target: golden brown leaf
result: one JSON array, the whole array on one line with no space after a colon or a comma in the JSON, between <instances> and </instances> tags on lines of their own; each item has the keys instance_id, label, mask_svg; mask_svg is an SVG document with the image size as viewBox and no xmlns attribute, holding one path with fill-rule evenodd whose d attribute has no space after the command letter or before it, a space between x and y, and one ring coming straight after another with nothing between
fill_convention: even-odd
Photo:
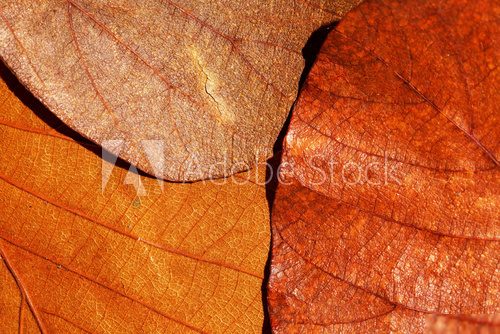
<instances>
[{"instance_id":1,"label":"golden brown leaf","mask_svg":"<svg viewBox=\"0 0 500 334\"><path fill-rule=\"evenodd\" d=\"M240 179L244 177L255 178L252 172L227 180L223 185L207 182L188 184L159 183L154 179L127 173L126 169L114 168L105 189L101 192L101 167L112 168L110 164L69 137L55 131L18 100L2 81L0 87L0 240L0 333L10 333L15 331L60 333L79 332L105 333L148 332L261 332L263 320L261 287L269 242L268 209L263 186ZM136 188L140 181L143 193L138 197Z\"/></svg>"},{"instance_id":2,"label":"golden brown leaf","mask_svg":"<svg viewBox=\"0 0 500 334\"><path fill-rule=\"evenodd\" d=\"M498 4L492 1L447 0L443 1L366 1L347 16L329 36L305 86L293 115L287 136L282 172L285 183L279 186L273 213L273 255L269 297L272 326L277 332L408 333L436 332L441 333L486 333L498 331L500 306L499 294L500 226L498 215L500 206L499 157L500 142L498 62L500 58Z\"/></svg>"},{"instance_id":3,"label":"golden brown leaf","mask_svg":"<svg viewBox=\"0 0 500 334\"><path fill-rule=\"evenodd\" d=\"M297 83L303 67L301 51L310 34L322 25L337 19L360 0L332 0L270 1L264 0L238 1L132 1L52 0L48 1L2 0L0 7L0 56L32 92L59 117L71 127L110 151L153 175L170 180L196 180L227 175L246 170L258 160L268 157L296 95ZM110 140L125 140L120 147ZM160 140L162 144L147 141Z\"/></svg>"}]
</instances>

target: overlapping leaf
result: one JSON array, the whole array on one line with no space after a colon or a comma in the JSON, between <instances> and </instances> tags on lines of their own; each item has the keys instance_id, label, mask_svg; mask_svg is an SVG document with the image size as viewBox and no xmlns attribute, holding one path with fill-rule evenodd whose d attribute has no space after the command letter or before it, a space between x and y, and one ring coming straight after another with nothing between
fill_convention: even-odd
<instances>
[{"instance_id":1,"label":"overlapping leaf","mask_svg":"<svg viewBox=\"0 0 500 334\"><path fill-rule=\"evenodd\" d=\"M268 208L263 187L256 184L256 173L239 175L221 184L210 182L190 184L170 184L139 176L113 166L76 141L50 127L18 100L2 81L0 91L0 332L43 332L58 333L89 332L95 333L182 332L260 332L263 324L263 312L261 286L269 246ZM102 169L112 172L102 192Z\"/></svg>"},{"instance_id":2,"label":"overlapping leaf","mask_svg":"<svg viewBox=\"0 0 500 334\"><path fill-rule=\"evenodd\" d=\"M492 332L498 331L500 304L499 298L500 204L499 165L500 131L498 62L500 58L498 4L492 1L444 1L366 1L347 16L328 38L295 109L286 141L282 175L285 183L279 186L273 213L273 255L269 297L273 328L279 333L312 331L357 333Z\"/></svg>"},{"instance_id":3,"label":"overlapping leaf","mask_svg":"<svg viewBox=\"0 0 500 334\"><path fill-rule=\"evenodd\" d=\"M296 95L297 83L303 67L301 51L311 33L322 25L337 19L360 0L305 0L294 2L283 0L271 2L266 0L238 1L130 1L55 0L38 2L1 0L0 5L0 56L31 91L68 125L112 152L153 175L171 180L196 180L229 175L244 170L270 155L273 145ZM116 139L125 141L120 146L116 146ZM150 140L162 142L147 146Z\"/></svg>"}]
</instances>

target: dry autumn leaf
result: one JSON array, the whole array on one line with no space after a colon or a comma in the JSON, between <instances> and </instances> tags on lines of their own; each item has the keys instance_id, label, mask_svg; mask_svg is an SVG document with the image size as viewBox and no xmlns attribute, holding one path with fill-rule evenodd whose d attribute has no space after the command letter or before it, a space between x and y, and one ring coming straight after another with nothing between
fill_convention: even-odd
<instances>
[{"instance_id":1,"label":"dry autumn leaf","mask_svg":"<svg viewBox=\"0 0 500 334\"><path fill-rule=\"evenodd\" d=\"M248 169L255 161L267 158L296 96L297 83L303 67L301 51L310 34L322 25L337 19L360 0L304 0L293 2L287 0L215 1L112 1L70 0L55 1L2 0L0 6L0 56L22 81L46 106L71 127L110 151L153 175L170 180L194 180L224 176ZM125 141L117 145L116 140Z\"/></svg>"},{"instance_id":2,"label":"dry autumn leaf","mask_svg":"<svg viewBox=\"0 0 500 334\"><path fill-rule=\"evenodd\" d=\"M498 63L500 55L499 3L492 1L447 0L443 1L366 1L349 14L329 36L310 75L294 112L286 139L282 169L282 176L273 209L273 250L269 291L270 312L273 329L278 333L305 332L380 333L488 333L498 332L500 323L499 221L500 197L499 174L499 90Z\"/></svg>"},{"instance_id":3,"label":"dry autumn leaf","mask_svg":"<svg viewBox=\"0 0 500 334\"><path fill-rule=\"evenodd\" d=\"M187 184L171 184L132 174L121 168L114 168L102 193L101 188L101 167L109 171L113 166L71 138L54 130L15 97L2 80L0 87L0 333L29 332L69 333L86 332L98 333L179 332L261 332L263 324L263 310L261 288L269 244L269 216L264 187L240 179L252 175L240 174L220 185L210 182ZM141 181L143 196L136 196Z\"/></svg>"}]
</instances>

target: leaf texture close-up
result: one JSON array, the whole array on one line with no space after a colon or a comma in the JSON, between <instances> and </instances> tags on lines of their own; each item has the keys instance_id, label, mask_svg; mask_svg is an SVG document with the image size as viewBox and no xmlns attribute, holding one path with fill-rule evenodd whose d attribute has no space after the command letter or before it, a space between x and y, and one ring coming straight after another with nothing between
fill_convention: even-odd
<instances>
[{"instance_id":1,"label":"leaf texture close-up","mask_svg":"<svg viewBox=\"0 0 500 334\"><path fill-rule=\"evenodd\" d=\"M260 332L264 321L261 288L269 244L269 216L264 187L257 184L262 177L253 171L236 176L222 184L207 182L191 184L170 184L134 174L103 160L84 145L50 127L28 108L1 81L0 88L0 258L0 333L30 332L58 333L221 332ZM102 168L111 172L103 192L101 182Z\"/></svg>"},{"instance_id":2,"label":"leaf texture close-up","mask_svg":"<svg viewBox=\"0 0 500 334\"><path fill-rule=\"evenodd\" d=\"M236 1L130 1L52 0L48 1L2 0L0 4L0 57L48 108L75 130L117 155L155 176L174 181L196 180L224 176L249 169L256 161L265 160L271 155L274 142L296 97L299 78L303 68L302 48L314 30L337 19L359 1L314 0L300 1L279 0L270 3L266 0ZM149 140L162 140L162 147L150 148L144 143ZM124 140L124 146L119 149L113 144L115 140Z\"/></svg>"},{"instance_id":3,"label":"leaf texture close-up","mask_svg":"<svg viewBox=\"0 0 500 334\"><path fill-rule=\"evenodd\" d=\"M488 333L498 332L500 323L499 285L500 281L499 163L500 135L498 62L499 4L489 1L408 1L367 1L348 14L327 39L294 110L286 139L281 178L273 209L273 246L269 298L272 327L278 333L300 332L409 333Z\"/></svg>"},{"instance_id":4,"label":"leaf texture close-up","mask_svg":"<svg viewBox=\"0 0 500 334\"><path fill-rule=\"evenodd\" d=\"M500 333L500 74L500 2L493 0L117 0L0 0L0 333L234 333L479 334Z\"/></svg>"}]
</instances>

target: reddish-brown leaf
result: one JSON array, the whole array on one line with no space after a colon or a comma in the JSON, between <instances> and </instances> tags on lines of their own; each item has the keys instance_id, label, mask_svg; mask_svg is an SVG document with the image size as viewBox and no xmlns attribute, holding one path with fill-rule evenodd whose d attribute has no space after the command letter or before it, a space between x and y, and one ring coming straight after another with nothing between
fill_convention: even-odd
<instances>
[{"instance_id":1,"label":"reddish-brown leaf","mask_svg":"<svg viewBox=\"0 0 500 334\"><path fill-rule=\"evenodd\" d=\"M432 332L495 332L499 323L499 244L500 226L498 216L500 204L499 169L499 88L498 66L500 45L498 40L500 7L493 1L448 0L444 1L366 1L350 13L328 38L306 84L293 115L286 139L282 172L284 183L279 185L273 215L273 255L269 297L272 324L276 332L318 331L356 333L397 332L409 333Z\"/></svg>"},{"instance_id":2,"label":"reddish-brown leaf","mask_svg":"<svg viewBox=\"0 0 500 334\"><path fill-rule=\"evenodd\" d=\"M360 0L328 0L274 1L262 0L240 1L134 1L52 0L48 1L4 0L0 4L0 56L17 75L23 83L61 119L82 134L151 174L170 180L194 180L227 175L246 170L258 160L269 156L278 133L296 96L297 84L303 65L301 51L311 33L322 25L337 19ZM119 146L115 140L125 140Z\"/></svg>"},{"instance_id":3,"label":"reddish-brown leaf","mask_svg":"<svg viewBox=\"0 0 500 334\"><path fill-rule=\"evenodd\" d=\"M262 172L239 174L230 179L183 184L167 183L130 173L103 160L84 145L50 127L28 108L0 80L0 333L122 333L261 332L264 317L261 288L270 239L269 214L264 187L256 184L256 180L263 181ZM103 169L112 171L103 190L101 181Z\"/></svg>"}]
</instances>

